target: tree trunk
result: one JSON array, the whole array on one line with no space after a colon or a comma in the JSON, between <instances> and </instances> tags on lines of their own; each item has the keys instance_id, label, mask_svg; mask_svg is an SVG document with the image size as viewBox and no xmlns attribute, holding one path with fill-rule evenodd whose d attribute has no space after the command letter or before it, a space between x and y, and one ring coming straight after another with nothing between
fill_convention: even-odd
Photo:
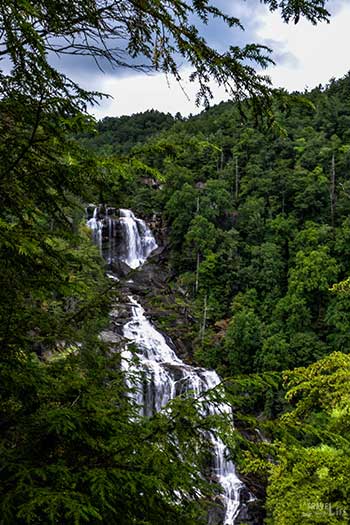
<instances>
[{"instance_id":1,"label":"tree trunk","mask_svg":"<svg viewBox=\"0 0 350 525\"><path fill-rule=\"evenodd\" d=\"M198 251L197 255L196 270L195 293L197 294L199 285L199 273L200 255Z\"/></svg>"},{"instance_id":2,"label":"tree trunk","mask_svg":"<svg viewBox=\"0 0 350 525\"><path fill-rule=\"evenodd\" d=\"M331 218L331 222L332 228L334 228L335 220L335 216L336 196L335 185L336 181L335 164L335 156L334 152L332 156L331 167L331 175L330 196Z\"/></svg>"},{"instance_id":3,"label":"tree trunk","mask_svg":"<svg viewBox=\"0 0 350 525\"><path fill-rule=\"evenodd\" d=\"M200 330L201 344L203 344L206 326L207 316L207 293L204 298L203 316L202 320L202 324Z\"/></svg>"},{"instance_id":4,"label":"tree trunk","mask_svg":"<svg viewBox=\"0 0 350 525\"><path fill-rule=\"evenodd\" d=\"M235 198L237 202L239 195L239 175L238 162L238 158L236 155L235 160Z\"/></svg>"}]
</instances>

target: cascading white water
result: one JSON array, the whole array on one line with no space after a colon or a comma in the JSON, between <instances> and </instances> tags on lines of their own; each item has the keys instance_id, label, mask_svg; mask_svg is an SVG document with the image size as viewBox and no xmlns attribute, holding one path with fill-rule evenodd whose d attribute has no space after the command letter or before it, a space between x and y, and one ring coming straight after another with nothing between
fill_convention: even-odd
<instances>
[{"instance_id":1,"label":"cascading white water","mask_svg":"<svg viewBox=\"0 0 350 525\"><path fill-rule=\"evenodd\" d=\"M115 217L115 208L106 208L90 205L86 211L93 209L92 217L87 220L87 226L91 229L94 242L99 246L100 252L109 264L115 260L121 261L133 269L138 267L143 264L152 252L158 247L153 235L144 221L136 217L131 210L123 209L119 209L119 217Z\"/></svg>"},{"instance_id":2,"label":"cascading white water","mask_svg":"<svg viewBox=\"0 0 350 525\"><path fill-rule=\"evenodd\" d=\"M124 325L123 334L130 342L122 354L123 367L127 374L128 385L132 387L134 400L140 408L141 415L149 416L162 409L175 396L189 391L198 396L214 388L221 382L216 372L185 364L168 345L164 337L147 319L143 308L133 297L129 296L132 317L130 321ZM149 228L143 221L135 217L132 211L124 209L119 210L120 218L112 219L107 211L101 219L96 207L87 224L93 231L93 236L101 251L109 262L115 259L121 260L133 269L139 267L158 246ZM225 510L223 525L233 525L240 508L240 492L243 485L236 475L234 466L231 460L227 459L228 451L223 442L213 431L208 434L213 448L213 461L212 472L223 489L222 499ZM207 402L203 408L206 414L220 414L232 415L231 407L223 403L219 405ZM137 363L132 359L133 353L127 348L131 343L137 348ZM110 237L106 239L107 248L103 248L104 231ZM117 233L119 227L120 231L119 239Z\"/></svg>"},{"instance_id":3,"label":"cascading white water","mask_svg":"<svg viewBox=\"0 0 350 525\"><path fill-rule=\"evenodd\" d=\"M144 221L135 217L132 211L125 209L120 209L120 215L119 222L123 231L122 238L124 242L125 253L119 258L131 268L135 269L144 263L147 258L157 247L155 240L150 230Z\"/></svg>"},{"instance_id":4,"label":"cascading white water","mask_svg":"<svg viewBox=\"0 0 350 525\"><path fill-rule=\"evenodd\" d=\"M87 226L92 230L93 234L93 239L95 243L99 248L101 254L102 256L102 234L103 224L101 220L99 220L98 213L98 207L94 207L93 216L89 219L87 221Z\"/></svg>"},{"instance_id":5,"label":"cascading white water","mask_svg":"<svg viewBox=\"0 0 350 525\"><path fill-rule=\"evenodd\" d=\"M138 375L133 374L133 380L128 384L134 388L134 398L143 414L149 416L158 411L177 395L190 390L196 397L220 384L220 379L216 372L190 366L183 362L168 345L163 335L159 333L146 317L143 309L133 297L129 297L132 314L132 318L124 327L124 336L134 344L138 350L138 362L136 369L131 358L132 354L127 350L122 353L125 371L134 372L138 369L146 377L146 381L135 379ZM232 525L238 513L240 504L240 491L243 485L236 475L233 463L226 457L228 452L226 447L220 438L211 432L209 436L214 450L212 472L223 489L223 502L225 509L224 525ZM211 403L206 403L204 410L211 414L232 414L229 406L225 404L218 405Z\"/></svg>"}]
</instances>

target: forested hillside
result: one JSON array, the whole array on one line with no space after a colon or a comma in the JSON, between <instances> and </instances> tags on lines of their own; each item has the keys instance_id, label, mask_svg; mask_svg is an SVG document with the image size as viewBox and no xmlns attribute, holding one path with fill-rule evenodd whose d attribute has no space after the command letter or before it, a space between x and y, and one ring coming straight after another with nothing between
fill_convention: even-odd
<instances>
[{"instance_id":1,"label":"forested hillside","mask_svg":"<svg viewBox=\"0 0 350 525\"><path fill-rule=\"evenodd\" d=\"M350 196L349 76L299 97L276 90L261 70L272 64L270 48L253 42L240 45L241 21L205 0L134 1L130 0L43 0L35 2L9 0L0 4L0 263L0 525L199 525L222 525L228 506L218 468L212 471L213 457L232 467L228 475L240 489L227 502L237 505L227 523L256 525L345 524L349 522L349 332L350 285L348 257L350 236L349 212ZM87 112L105 96L101 92L84 89L76 79L84 60L113 72L162 73L180 81L184 65L192 70L190 77L197 85L196 101L208 110L190 119L153 112L97 122ZM145 414L137 396L137 384L147 391L149 376L136 367L140 357L135 339L127 338L124 331L136 302L129 293L138 294L142 323L134 316L140 338L143 325L165 346L168 335L183 345L180 365L169 338L173 360L162 364L183 380L167 404ZM144 237L155 242L145 222L152 227L160 245L152 260L131 274L107 275L107 263L102 256L102 232L95 247L85 214L92 209L95 224L119 208L121 217L142 225ZM323 0L255 0L289 23L305 19L315 24L330 19ZM214 20L234 33L233 44L219 51L208 43L202 30ZM223 88L233 101L209 108L213 83ZM246 488L234 477L233 459ZM204 377L211 390L197 388ZM148 315L160 331L150 326Z\"/></svg>"},{"instance_id":2,"label":"forested hillside","mask_svg":"<svg viewBox=\"0 0 350 525\"><path fill-rule=\"evenodd\" d=\"M206 302L207 324L203 344L198 343L198 359L207 365L219 367L227 374L279 370L309 364L334 350L347 351L350 341L347 335L347 301L344 294L331 289L333 285L347 278L349 269L347 243L349 234L350 186L348 171L350 167L350 77L308 93L304 102L290 106L288 113L278 116L283 131L256 128L248 117L244 121L233 103L224 103L186 121L177 122L168 132L157 132L145 145L137 144L130 155L151 168L154 177L158 176L161 189L154 189L143 182L146 173L135 174L123 195L118 197L142 213L158 212L163 214L168 225L170 258L178 284L186 289L186 296L199 317ZM227 328L218 335L216 328L227 323Z\"/></svg>"},{"instance_id":3,"label":"forested hillside","mask_svg":"<svg viewBox=\"0 0 350 525\"><path fill-rule=\"evenodd\" d=\"M244 117L234 103L223 103L195 117L176 122L169 130L161 132L155 127L154 134L145 144L137 143L130 153L130 161L143 161L160 185L145 184L145 173L135 171L124 191L107 195L111 202L124 203L149 217L156 212L166 221L169 257L173 289L178 291L177 303L192 315L188 326L193 342L194 362L218 370L222 376L235 378L228 386L244 436L259 441L254 428L260 428L272 442L271 449L263 442L263 453L257 444L240 443L238 456L246 473L253 472L260 480L262 493L265 476L271 476L268 505L270 516L265 523L300 523L301 513L307 523L347 523L348 484L341 481L347 467L348 429L344 417L350 407L339 392L348 388L343 381L348 372L350 295L349 283L350 207L350 75L299 96L292 95L288 109L282 111L276 100L277 128L257 127L248 112ZM273 467L265 458L275 456L278 467ZM308 366L285 376L282 371Z\"/></svg>"},{"instance_id":4,"label":"forested hillside","mask_svg":"<svg viewBox=\"0 0 350 525\"><path fill-rule=\"evenodd\" d=\"M88 133L81 137L81 141L84 145L93 149L98 149L106 154L110 153L115 153L119 154L126 153L137 143L143 143L151 136L160 131L166 130L172 126L176 119L181 119L181 115L177 115L175 118L169 114L165 114L155 110L151 110L146 112L133 115L132 117L127 116L123 116L115 118L111 117L106 117L101 121L97 122L96 129L92 132Z\"/></svg>"}]
</instances>

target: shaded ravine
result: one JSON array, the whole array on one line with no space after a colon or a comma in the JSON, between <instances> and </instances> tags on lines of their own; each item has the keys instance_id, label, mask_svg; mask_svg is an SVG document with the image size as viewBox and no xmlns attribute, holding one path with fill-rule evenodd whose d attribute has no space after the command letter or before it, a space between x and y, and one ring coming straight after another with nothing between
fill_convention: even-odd
<instances>
[{"instance_id":1,"label":"shaded ravine","mask_svg":"<svg viewBox=\"0 0 350 525\"><path fill-rule=\"evenodd\" d=\"M182 361L168 344L163 336L147 318L141 305L130 294L128 298L131 311L131 319L123 327L124 338L130 341L121 355L124 369L132 378L129 385L133 387L135 399L142 415L149 416L160 410L173 398L188 391L197 397L215 387L221 382L216 372L188 365ZM138 268L158 246L149 228L141 219L137 219L131 210L119 209L120 216L115 219L115 209L105 208L103 216L100 208L90 209L88 225L92 230L95 242L99 245L101 253L110 265L115 260L121 261L133 269ZM213 452L211 469L213 478L222 486L223 491L221 497L225 513L222 525L233 525L240 509L240 492L243 486L235 472L235 468L231 460L227 459L228 451L223 442L213 431L207 434L212 446ZM207 402L203 408L204 414L218 415L224 413L232 417L231 408L227 405ZM135 353L128 350L129 344L137 348L137 366L132 358ZM134 380L139 376L140 380ZM130 372L141 372L136 374ZM142 375L146 380L142 380Z\"/></svg>"}]
</instances>

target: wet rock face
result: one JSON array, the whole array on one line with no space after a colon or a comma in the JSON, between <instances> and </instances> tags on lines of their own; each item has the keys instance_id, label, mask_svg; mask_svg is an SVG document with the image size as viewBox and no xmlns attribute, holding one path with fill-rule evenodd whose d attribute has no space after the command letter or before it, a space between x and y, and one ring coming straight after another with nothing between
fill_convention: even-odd
<instances>
[{"instance_id":1,"label":"wet rock face","mask_svg":"<svg viewBox=\"0 0 350 525\"><path fill-rule=\"evenodd\" d=\"M159 267L159 265L153 262L147 262L139 269L133 272L130 278L133 282L128 284L130 289L135 291L139 295L148 294L153 289L160 290L166 288L166 282L169 276L167 272Z\"/></svg>"},{"instance_id":2,"label":"wet rock face","mask_svg":"<svg viewBox=\"0 0 350 525\"><path fill-rule=\"evenodd\" d=\"M240 492L240 509L234 521L234 525L264 525L265 514L262 500L252 500L251 494L247 488L243 487ZM222 504L220 506L220 496L218 496L218 502L209 509L208 514L208 525L223 525L225 514Z\"/></svg>"},{"instance_id":3,"label":"wet rock face","mask_svg":"<svg viewBox=\"0 0 350 525\"><path fill-rule=\"evenodd\" d=\"M131 269L126 263L120 260L116 259L117 260L112 260L109 266L112 272L120 277L125 277L130 273Z\"/></svg>"},{"instance_id":4,"label":"wet rock face","mask_svg":"<svg viewBox=\"0 0 350 525\"><path fill-rule=\"evenodd\" d=\"M100 337L101 340L106 343L110 345L118 345L124 341L124 340L121 333L120 335L117 330L112 328L113 329L108 329L101 332Z\"/></svg>"},{"instance_id":5,"label":"wet rock face","mask_svg":"<svg viewBox=\"0 0 350 525\"><path fill-rule=\"evenodd\" d=\"M255 500L246 503L241 506L239 513L235 521L235 525L263 525L265 521L265 512L263 507L263 503L259 500Z\"/></svg>"},{"instance_id":6,"label":"wet rock face","mask_svg":"<svg viewBox=\"0 0 350 525\"><path fill-rule=\"evenodd\" d=\"M94 217L94 215L96 207L94 204L90 204L86 207L85 212L86 210L86 215L87 221L88 221Z\"/></svg>"},{"instance_id":7,"label":"wet rock face","mask_svg":"<svg viewBox=\"0 0 350 525\"><path fill-rule=\"evenodd\" d=\"M208 525L222 525L223 522L225 517L225 512L223 507L219 505L214 505L208 512Z\"/></svg>"}]
</instances>

